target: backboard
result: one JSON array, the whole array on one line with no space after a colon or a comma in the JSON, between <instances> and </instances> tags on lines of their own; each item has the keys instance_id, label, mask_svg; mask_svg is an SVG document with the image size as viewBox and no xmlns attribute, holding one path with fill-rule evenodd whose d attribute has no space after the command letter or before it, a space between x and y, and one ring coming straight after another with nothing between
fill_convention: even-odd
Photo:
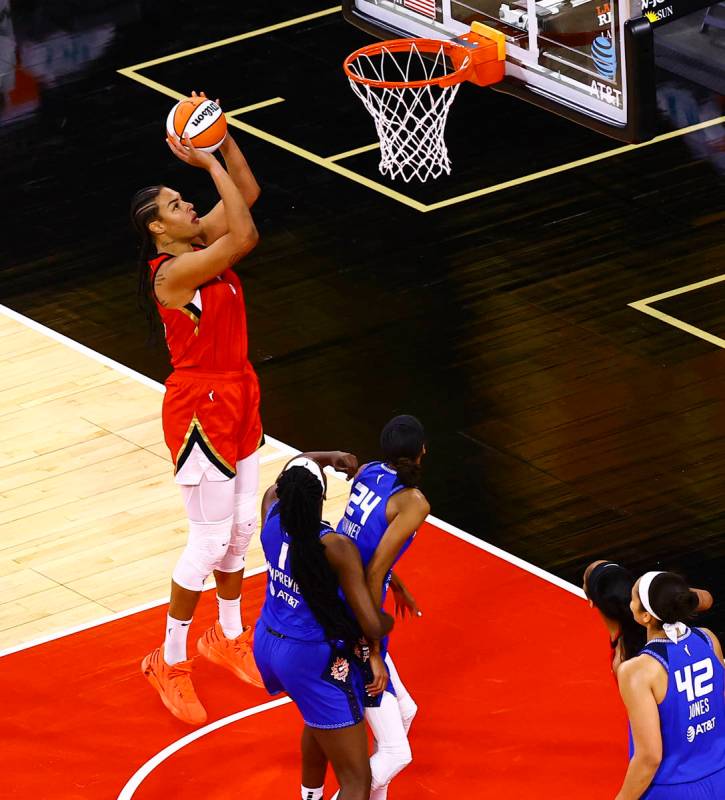
<instances>
[{"instance_id":1,"label":"backboard","mask_svg":"<svg viewBox=\"0 0 725 800\"><path fill-rule=\"evenodd\" d=\"M645 141L655 135L656 107L652 24L642 13L641 0L467 0L343 0L343 11L347 20L378 38L384 39L414 37L453 39L468 32L473 22L481 22L504 33L506 37L505 80L491 88L514 95L617 139L628 142Z\"/></svg>"}]
</instances>

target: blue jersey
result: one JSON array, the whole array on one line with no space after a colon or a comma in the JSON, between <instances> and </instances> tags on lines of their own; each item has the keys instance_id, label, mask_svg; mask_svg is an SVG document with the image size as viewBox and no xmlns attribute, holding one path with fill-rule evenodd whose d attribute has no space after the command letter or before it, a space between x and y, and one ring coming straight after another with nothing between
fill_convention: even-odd
<instances>
[{"instance_id":1,"label":"blue jersey","mask_svg":"<svg viewBox=\"0 0 725 800\"><path fill-rule=\"evenodd\" d=\"M667 694L659 706L663 750L662 761L651 786L690 783L701 780L725 768L725 671L716 654L710 636L695 628L690 630L676 643L666 639L650 640L642 651L658 661L668 673Z\"/></svg>"},{"instance_id":2,"label":"blue jersey","mask_svg":"<svg viewBox=\"0 0 725 800\"><path fill-rule=\"evenodd\" d=\"M345 535L354 541L359 550L364 568L368 566L388 526L386 512L388 499L406 487L399 481L396 471L381 462L372 462L364 467L354 481L345 514L337 528L337 532ZM417 532L413 532L401 549L394 563L396 563L413 541ZM382 606L389 586L392 570L392 566L385 579L381 601Z\"/></svg>"},{"instance_id":3,"label":"blue jersey","mask_svg":"<svg viewBox=\"0 0 725 800\"><path fill-rule=\"evenodd\" d=\"M268 568L268 581L267 592L260 619L270 628L286 637L308 641L325 642L328 638L301 593L298 585L292 577L289 560L290 537L281 527L278 503L275 503L269 510L261 532L261 540ZM334 532L327 523L321 522L320 537Z\"/></svg>"}]
</instances>

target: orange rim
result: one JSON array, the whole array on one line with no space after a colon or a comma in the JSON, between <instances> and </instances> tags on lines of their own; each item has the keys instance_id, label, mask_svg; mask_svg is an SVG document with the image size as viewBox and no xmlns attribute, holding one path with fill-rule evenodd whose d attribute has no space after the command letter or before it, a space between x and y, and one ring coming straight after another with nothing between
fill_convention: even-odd
<instances>
[{"instance_id":1,"label":"orange rim","mask_svg":"<svg viewBox=\"0 0 725 800\"><path fill-rule=\"evenodd\" d=\"M472 67L472 61L469 51L464 47L449 41L422 38L418 39L400 39L377 42L359 49L348 56L343 63L343 67L349 79L357 83L377 88L420 88L436 85L443 87L452 86L467 79ZM453 72L436 78L414 81L384 81L366 78L354 73L351 68L351 64L362 56L371 57L381 55L384 50L394 53L409 52L414 44L420 53L436 54L442 49L445 55L449 57L456 68Z\"/></svg>"}]
</instances>

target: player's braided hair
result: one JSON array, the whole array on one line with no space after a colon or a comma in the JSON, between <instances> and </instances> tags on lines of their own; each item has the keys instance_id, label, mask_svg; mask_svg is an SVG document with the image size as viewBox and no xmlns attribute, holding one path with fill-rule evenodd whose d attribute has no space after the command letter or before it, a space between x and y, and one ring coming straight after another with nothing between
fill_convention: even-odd
<instances>
[{"instance_id":1,"label":"player's braided hair","mask_svg":"<svg viewBox=\"0 0 725 800\"><path fill-rule=\"evenodd\" d=\"M328 638L332 640L344 640L350 643L357 641L362 635L359 625L348 613L338 593L339 582L325 555L325 545L320 539L322 486L315 476L304 467L294 466L284 471L277 480L277 489L281 526L290 538L290 564L292 576L297 583L304 598Z\"/></svg>"},{"instance_id":2,"label":"player's braided hair","mask_svg":"<svg viewBox=\"0 0 725 800\"><path fill-rule=\"evenodd\" d=\"M391 462L397 472L398 479L405 487L412 488L419 487L422 475L422 468L420 464L409 458L401 457Z\"/></svg>"},{"instance_id":3,"label":"player's braided hair","mask_svg":"<svg viewBox=\"0 0 725 800\"><path fill-rule=\"evenodd\" d=\"M163 187L159 185L153 185L140 190L133 197L131 203L131 217L134 227L140 238L140 247L138 259L138 283L137 296L138 304L148 323L148 345L158 340L159 328L159 316L152 297L151 275L148 262L157 254L154 238L147 226L152 222L159 219L159 212L157 198Z\"/></svg>"}]
</instances>

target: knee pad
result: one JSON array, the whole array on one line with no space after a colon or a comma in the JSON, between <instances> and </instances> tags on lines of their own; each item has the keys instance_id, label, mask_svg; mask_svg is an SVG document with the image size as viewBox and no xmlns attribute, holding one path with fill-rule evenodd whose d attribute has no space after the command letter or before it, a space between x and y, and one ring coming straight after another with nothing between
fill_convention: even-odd
<instances>
[{"instance_id":1,"label":"knee pad","mask_svg":"<svg viewBox=\"0 0 725 800\"><path fill-rule=\"evenodd\" d=\"M257 529L257 499L256 494L246 492L235 495L233 523L231 537L228 550L224 558L217 567L219 571L231 573L239 571L244 568L246 555L251 539Z\"/></svg>"},{"instance_id":2,"label":"knee pad","mask_svg":"<svg viewBox=\"0 0 725 800\"><path fill-rule=\"evenodd\" d=\"M188 542L176 566L172 575L173 580L180 586L192 591L201 591L205 580L209 575L226 557L231 537L232 523L233 517L217 522L200 522L190 521Z\"/></svg>"},{"instance_id":3,"label":"knee pad","mask_svg":"<svg viewBox=\"0 0 725 800\"><path fill-rule=\"evenodd\" d=\"M230 573L238 572L244 568L245 564L246 555L251 539L257 528L257 519L255 518L245 522L235 523L232 527L230 542L224 557L216 568L218 571Z\"/></svg>"},{"instance_id":4,"label":"knee pad","mask_svg":"<svg viewBox=\"0 0 725 800\"><path fill-rule=\"evenodd\" d=\"M372 776L372 790L377 790L389 784L412 760L412 753L407 739L393 744L378 743L378 749L373 755L370 760Z\"/></svg>"},{"instance_id":5,"label":"knee pad","mask_svg":"<svg viewBox=\"0 0 725 800\"><path fill-rule=\"evenodd\" d=\"M406 732L407 733L417 713L418 709L417 705L408 693L404 698L398 698L398 703L401 715Z\"/></svg>"}]
</instances>

